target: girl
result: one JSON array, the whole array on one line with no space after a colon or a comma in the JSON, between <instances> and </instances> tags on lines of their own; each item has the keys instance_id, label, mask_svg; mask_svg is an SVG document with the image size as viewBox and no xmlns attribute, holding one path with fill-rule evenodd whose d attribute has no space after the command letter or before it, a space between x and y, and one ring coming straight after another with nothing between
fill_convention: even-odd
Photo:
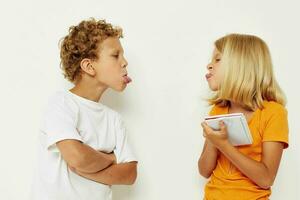
<instances>
[{"instance_id":1,"label":"girl","mask_svg":"<svg viewBox=\"0 0 300 200\"><path fill-rule=\"evenodd\" d=\"M234 113L243 113L246 117L251 134L254 142L250 145L235 147L230 144L225 124L221 122L219 131L212 130L205 122L201 124L203 128L203 135L205 139L203 150L198 162L199 173L203 176L210 179L205 188L204 200L263 200L268 199L271 193L270 189L275 179L282 155L283 149L288 148L288 128L287 111L285 108L285 98L283 93L276 81L273 72L270 54L266 44L262 39L251 35L231 34L216 40L215 45L212 62L207 65L208 73L206 76L210 89L216 92L215 96L208 101L213 105L209 115L214 115Z\"/></svg>"}]
</instances>

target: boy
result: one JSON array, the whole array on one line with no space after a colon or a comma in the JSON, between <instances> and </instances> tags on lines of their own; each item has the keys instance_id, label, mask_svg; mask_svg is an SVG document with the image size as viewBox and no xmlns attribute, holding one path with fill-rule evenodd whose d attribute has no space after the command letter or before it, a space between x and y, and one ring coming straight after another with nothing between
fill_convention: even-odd
<instances>
[{"instance_id":1,"label":"boy","mask_svg":"<svg viewBox=\"0 0 300 200\"><path fill-rule=\"evenodd\" d=\"M62 41L60 54L62 67L65 77L75 85L71 90L56 93L50 100L44 114L39 136L38 157L38 167L33 186L33 199L40 200L64 200L68 199L77 200L111 200L111 185L120 184L130 185L134 183L137 175L137 162L129 147L124 126L119 114L98 102L106 89L111 88L117 91L123 91L131 80L127 75L127 62L123 55L123 49L119 40L123 31L102 20L91 19L86 21L82 21L79 25L70 27L69 33Z\"/></svg>"}]
</instances>

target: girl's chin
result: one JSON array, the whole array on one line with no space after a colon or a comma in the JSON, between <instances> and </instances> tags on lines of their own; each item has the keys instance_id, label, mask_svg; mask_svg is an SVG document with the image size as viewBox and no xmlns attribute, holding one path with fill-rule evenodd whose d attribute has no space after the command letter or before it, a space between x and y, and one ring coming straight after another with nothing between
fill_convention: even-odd
<instances>
[{"instance_id":1,"label":"girl's chin","mask_svg":"<svg viewBox=\"0 0 300 200\"><path fill-rule=\"evenodd\" d=\"M212 88L210 89L214 92L219 91L215 88Z\"/></svg>"},{"instance_id":2,"label":"girl's chin","mask_svg":"<svg viewBox=\"0 0 300 200\"><path fill-rule=\"evenodd\" d=\"M208 85L210 89L210 90L214 91L214 92L218 90L218 88L216 86L209 84Z\"/></svg>"}]
</instances>

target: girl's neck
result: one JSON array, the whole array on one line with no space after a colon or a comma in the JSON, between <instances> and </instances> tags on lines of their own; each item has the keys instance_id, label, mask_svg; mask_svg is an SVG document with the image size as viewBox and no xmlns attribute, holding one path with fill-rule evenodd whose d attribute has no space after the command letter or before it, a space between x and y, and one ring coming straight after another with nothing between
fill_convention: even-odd
<instances>
[{"instance_id":1,"label":"girl's neck","mask_svg":"<svg viewBox=\"0 0 300 200\"><path fill-rule=\"evenodd\" d=\"M229 105L229 111L233 112L233 113L235 112L248 111L239 104L235 103L231 101Z\"/></svg>"},{"instance_id":2,"label":"girl's neck","mask_svg":"<svg viewBox=\"0 0 300 200\"><path fill-rule=\"evenodd\" d=\"M232 102L230 102L228 110L228 113L243 113L245 116L248 122L249 120L250 122L250 118L251 120L253 113L254 115L254 111L250 110L248 110L243 107L239 104Z\"/></svg>"}]
</instances>

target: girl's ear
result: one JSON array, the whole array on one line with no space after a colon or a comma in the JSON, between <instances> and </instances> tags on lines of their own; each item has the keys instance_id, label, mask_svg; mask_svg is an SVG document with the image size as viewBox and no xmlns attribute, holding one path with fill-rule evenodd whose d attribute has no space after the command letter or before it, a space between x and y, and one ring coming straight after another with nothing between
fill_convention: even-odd
<instances>
[{"instance_id":1,"label":"girl's ear","mask_svg":"<svg viewBox=\"0 0 300 200\"><path fill-rule=\"evenodd\" d=\"M95 76L96 73L94 68L90 59L86 58L85 58L80 62L80 66L83 71L91 76Z\"/></svg>"}]
</instances>

